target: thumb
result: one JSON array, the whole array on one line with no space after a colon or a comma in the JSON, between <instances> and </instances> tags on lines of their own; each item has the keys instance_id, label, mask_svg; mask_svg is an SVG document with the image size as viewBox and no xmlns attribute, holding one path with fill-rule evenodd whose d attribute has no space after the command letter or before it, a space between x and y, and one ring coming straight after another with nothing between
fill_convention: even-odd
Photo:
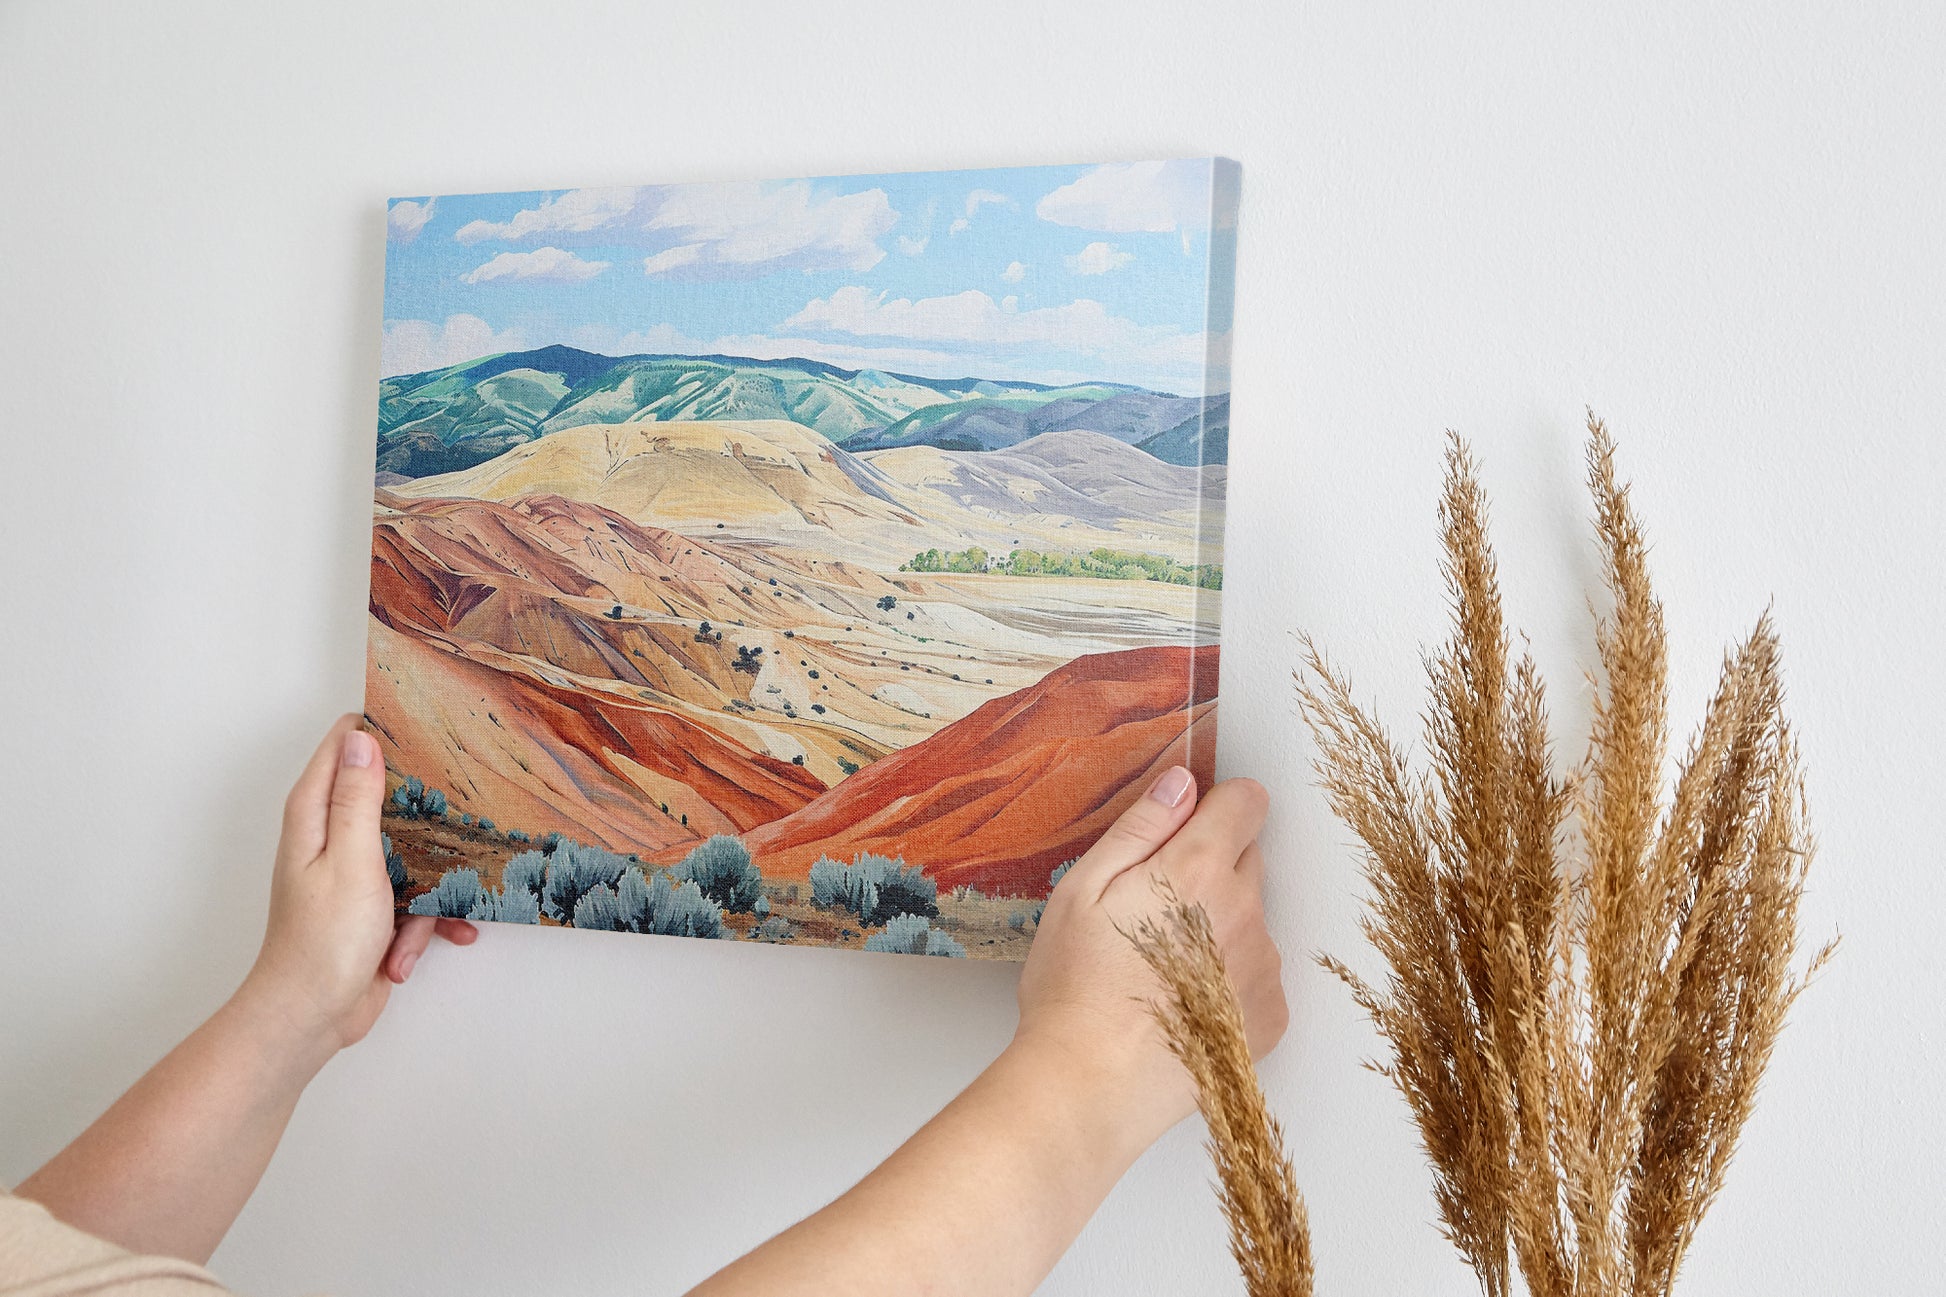
<instances>
[{"instance_id":1,"label":"thumb","mask_svg":"<svg viewBox=\"0 0 1946 1297\"><path fill-rule=\"evenodd\" d=\"M1120 874L1150 858L1190 816L1196 805L1195 777L1183 766L1173 766L1159 774L1143 794L1132 803L1075 866L1071 874L1080 876L1090 891L1097 896Z\"/></svg>"},{"instance_id":2,"label":"thumb","mask_svg":"<svg viewBox=\"0 0 1946 1297\"><path fill-rule=\"evenodd\" d=\"M380 817L384 786L384 767L380 761L376 741L362 730L352 729L344 734L331 792L327 822L325 851L377 847L380 836Z\"/></svg>"}]
</instances>

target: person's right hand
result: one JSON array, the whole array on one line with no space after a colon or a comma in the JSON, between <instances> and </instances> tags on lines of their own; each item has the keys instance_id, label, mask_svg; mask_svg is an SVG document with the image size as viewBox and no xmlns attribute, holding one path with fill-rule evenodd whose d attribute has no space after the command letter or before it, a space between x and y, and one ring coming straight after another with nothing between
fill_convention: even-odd
<instances>
[{"instance_id":1,"label":"person's right hand","mask_svg":"<svg viewBox=\"0 0 1946 1297\"><path fill-rule=\"evenodd\" d=\"M1266 928L1262 904L1263 859L1255 840L1267 811L1267 794L1255 780L1233 779L1218 784L1198 803L1193 775L1177 766L1163 773L1061 880L1050 896L1019 985L1020 1020L1015 1043L1066 1058L1076 1080L1099 1082L1105 1103L1123 1104L1133 1133L1147 1144L1194 1109L1194 1089L1183 1066L1169 1052L1148 1007L1163 989L1122 931L1165 908L1154 882L1166 878L1183 902L1203 905L1240 1000L1252 1053L1260 1058L1278 1044L1289 1020L1281 981L1281 957Z\"/></svg>"}]
</instances>

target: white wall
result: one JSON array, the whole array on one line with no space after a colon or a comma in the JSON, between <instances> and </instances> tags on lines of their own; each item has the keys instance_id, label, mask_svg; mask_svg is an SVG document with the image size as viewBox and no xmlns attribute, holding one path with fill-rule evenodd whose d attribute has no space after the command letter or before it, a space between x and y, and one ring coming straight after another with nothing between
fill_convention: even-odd
<instances>
[{"instance_id":1,"label":"white wall","mask_svg":"<svg viewBox=\"0 0 1946 1297\"><path fill-rule=\"evenodd\" d=\"M330 717L359 705L385 195L1224 153L1245 163L1222 765L1271 784L1272 921L1288 955L1295 1028L1265 1072L1309 1195L1326 1293L1468 1292L1473 1286L1434 1231L1426 1176L1401 1104L1359 1064L1377 1044L1310 952L1362 959L1355 857L1312 786L1288 684L1295 628L1313 630L1402 726L1419 706L1418 649L1442 632L1433 515L1442 428L1463 428L1484 455L1510 603L1552 680L1563 730L1582 732L1592 580L1578 453L1584 402L1611 418L1655 541L1684 727L1699 710L1724 645L1775 604L1824 844L1805 918L1813 937L1844 931L1843 958L1801 1005L1687 1278L1692 1293L1917 1291L1935 1277L1946 1123L1940 1112L1943 473L1942 16L1937 6L1778 3L1557 6L823 3L665 6L615 4L11 5L0 8L0 433L4 433L0 958L0 1181L24 1177L221 999L254 953L281 795ZM326 1070L216 1267L248 1292L602 1293L671 1292L840 1191L973 1075L1011 1030L1013 969L491 929L471 952L436 951L369 1040ZM1044 1289L1054 1294L1234 1291L1195 1129L1185 1126L1137 1166Z\"/></svg>"}]
</instances>

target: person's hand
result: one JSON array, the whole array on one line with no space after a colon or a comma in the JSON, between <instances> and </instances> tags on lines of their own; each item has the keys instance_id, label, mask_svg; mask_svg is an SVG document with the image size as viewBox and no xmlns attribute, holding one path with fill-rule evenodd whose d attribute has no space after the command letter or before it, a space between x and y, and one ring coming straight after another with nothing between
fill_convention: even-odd
<instances>
[{"instance_id":1,"label":"person's hand","mask_svg":"<svg viewBox=\"0 0 1946 1297\"><path fill-rule=\"evenodd\" d=\"M1020 1017L1016 1045L1061 1057L1073 1082L1099 1085L1102 1101L1122 1108L1133 1135L1145 1145L1194 1109L1194 1089L1183 1067L1169 1052L1147 1006L1163 989L1122 932L1164 908L1154 882L1166 878L1183 902L1203 904L1240 1000L1252 1053L1260 1058L1280 1041L1289 1019L1281 981L1281 957L1266 928L1262 905L1263 860L1255 840L1267 811L1267 795L1255 781L1235 778L1217 785L1198 803L1193 775L1177 766L1163 773L1061 880L1050 896L1019 985Z\"/></svg>"},{"instance_id":2,"label":"person's hand","mask_svg":"<svg viewBox=\"0 0 1946 1297\"><path fill-rule=\"evenodd\" d=\"M463 920L412 916L395 925L393 894L383 857L379 824L386 776L375 739L358 728L357 714L340 717L322 741L286 801L273 876L270 912L262 949L238 996L324 1057L363 1038L385 1005L392 985L404 982L435 933L458 946L472 943L478 930Z\"/></svg>"}]
</instances>

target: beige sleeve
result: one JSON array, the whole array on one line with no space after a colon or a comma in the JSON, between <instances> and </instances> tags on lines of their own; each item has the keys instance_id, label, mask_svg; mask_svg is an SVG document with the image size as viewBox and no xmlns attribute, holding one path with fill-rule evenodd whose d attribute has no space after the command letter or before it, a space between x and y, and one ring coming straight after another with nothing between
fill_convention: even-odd
<instances>
[{"instance_id":1,"label":"beige sleeve","mask_svg":"<svg viewBox=\"0 0 1946 1297\"><path fill-rule=\"evenodd\" d=\"M137 1255L60 1222L38 1203L12 1196L0 1188L0 1297L199 1297L220 1297L228 1291L204 1268L179 1259Z\"/></svg>"}]
</instances>

